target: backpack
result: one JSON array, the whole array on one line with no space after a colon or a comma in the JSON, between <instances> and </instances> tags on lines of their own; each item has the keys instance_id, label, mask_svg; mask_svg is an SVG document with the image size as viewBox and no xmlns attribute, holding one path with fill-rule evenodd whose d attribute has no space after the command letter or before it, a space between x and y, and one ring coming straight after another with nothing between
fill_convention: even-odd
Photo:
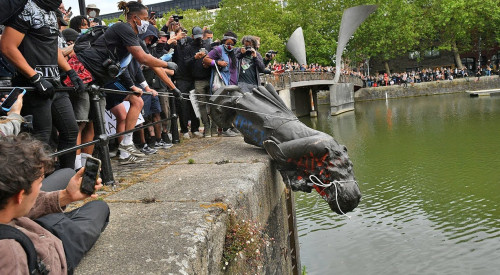
<instances>
[{"instance_id":1,"label":"backpack","mask_svg":"<svg viewBox=\"0 0 500 275\"><path fill-rule=\"evenodd\" d=\"M0 6L2 7L0 10L0 25L4 25L9 19L17 15L22 11L26 4L28 0L0 0Z\"/></svg>"},{"instance_id":2,"label":"backpack","mask_svg":"<svg viewBox=\"0 0 500 275\"><path fill-rule=\"evenodd\" d=\"M4 224L0 224L0 239L13 239L20 243L27 255L29 274L49 274L49 272L46 268L42 261L38 260L35 248L32 242L27 235L18 229L14 227Z\"/></svg>"},{"instance_id":3,"label":"backpack","mask_svg":"<svg viewBox=\"0 0 500 275\"><path fill-rule=\"evenodd\" d=\"M95 26L91 28L85 33L81 35L76 39L73 50L77 53L85 50L89 48L94 45L95 41L102 35L104 34L108 27L99 25L100 26Z\"/></svg>"}]
</instances>

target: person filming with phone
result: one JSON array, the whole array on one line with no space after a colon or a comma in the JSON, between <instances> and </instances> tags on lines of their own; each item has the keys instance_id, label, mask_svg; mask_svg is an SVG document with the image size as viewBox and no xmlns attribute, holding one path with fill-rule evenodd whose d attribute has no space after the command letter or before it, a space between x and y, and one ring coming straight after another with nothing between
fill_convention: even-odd
<instances>
[{"instance_id":1,"label":"person filming with phone","mask_svg":"<svg viewBox=\"0 0 500 275\"><path fill-rule=\"evenodd\" d=\"M53 160L48 154L43 143L24 134L17 136L10 136L0 139L0 159L7 160L0 167L0 274L71 274L86 253L94 244L107 225L109 216L109 207L104 201L96 200L86 203L81 207L69 212L63 212L65 207L70 203L97 196L94 192L102 187L102 180L97 178L98 172L98 165L92 168L86 167L82 169L71 178L65 189L51 192L40 191L44 175L53 171ZM12 231L16 232L15 238L8 234ZM82 188L82 181L86 183L87 188ZM90 193L88 189L89 185L94 185ZM89 175L86 169L93 170Z\"/></svg>"}]
</instances>

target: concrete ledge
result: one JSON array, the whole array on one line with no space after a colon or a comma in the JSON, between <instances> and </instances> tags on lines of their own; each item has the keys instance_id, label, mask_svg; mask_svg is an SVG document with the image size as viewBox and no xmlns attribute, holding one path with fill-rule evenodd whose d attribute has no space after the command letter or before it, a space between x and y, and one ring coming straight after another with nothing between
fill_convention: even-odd
<instances>
[{"instance_id":1,"label":"concrete ledge","mask_svg":"<svg viewBox=\"0 0 500 275\"><path fill-rule=\"evenodd\" d=\"M226 206L238 212L239 216L267 224L266 231L276 241L262 254L267 255L262 264L262 273L290 274L290 255L281 253L288 245L286 218L286 211L284 201L284 185L267 154L264 150L244 143L242 138L220 138L220 142L207 148L200 149L180 158L177 164L171 165L122 191L105 198L111 209L110 223L99 240L78 266L75 274L222 274L221 262L228 217ZM238 268L249 268L244 266L237 266L232 270L238 273ZM195 164L187 164L189 159L193 159ZM141 201L153 202L147 204Z\"/></svg>"}]
</instances>

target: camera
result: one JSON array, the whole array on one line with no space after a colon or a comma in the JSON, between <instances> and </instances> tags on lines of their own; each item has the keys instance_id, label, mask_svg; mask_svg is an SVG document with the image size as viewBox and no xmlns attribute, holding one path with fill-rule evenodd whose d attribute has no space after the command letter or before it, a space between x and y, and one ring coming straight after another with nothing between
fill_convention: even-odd
<instances>
[{"instance_id":1,"label":"camera","mask_svg":"<svg viewBox=\"0 0 500 275\"><path fill-rule=\"evenodd\" d=\"M175 22L179 22L180 19L183 19L183 16L177 15L172 15L173 18Z\"/></svg>"},{"instance_id":2,"label":"camera","mask_svg":"<svg viewBox=\"0 0 500 275\"><path fill-rule=\"evenodd\" d=\"M273 54L274 55L278 54L278 51L270 50L266 53L266 57L269 58L271 58Z\"/></svg>"},{"instance_id":3,"label":"camera","mask_svg":"<svg viewBox=\"0 0 500 275\"><path fill-rule=\"evenodd\" d=\"M120 64L116 62L110 58L108 58L102 63L103 67L106 68L107 71L109 76L114 77L115 77L119 74L120 70Z\"/></svg>"},{"instance_id":4,"label":"camera","mask_svg":"<svg viewBox=\"0 0 500 275\"><path fill-rule=\"evenodd\" d=\"M246 50L245 55L251 55L252 53L252 47L250 46L245 46L245 52Z\"/></svg>"}]
</instances>

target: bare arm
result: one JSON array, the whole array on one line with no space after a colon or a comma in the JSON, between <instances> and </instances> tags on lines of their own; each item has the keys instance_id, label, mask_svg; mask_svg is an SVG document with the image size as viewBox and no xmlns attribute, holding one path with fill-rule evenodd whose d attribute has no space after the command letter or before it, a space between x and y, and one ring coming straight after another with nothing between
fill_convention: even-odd
<instances>
[{"instance_id":1,"label":"bare arm","mask_svg":"<svg viewBox=\"0 0 500 275\"><path fill-rule=\"evenodd\" d=\"M164 69L160 67L151 67L151 68L160 79L171 89L175 89L176 87L171 80L167 75Z\"/></svg>"},{"instance_id":2,"label":"bare arm","mask_svg":"<svg viewBox=\"0 0 500 275\"><path fill-rule=\"evenodd\" d=\"M26 35L10 27L6 27L2 36L0 43L0 50L7 58L22 74L28 78L33 77L36 73L34 69L29 65L24 57L18 48L25 36Z\"/></svg>"},{"instance_id":3,"label":"bare arm","mask_svg":"<svg viewBox=\"0 0 500 275\"><path fill-rule=\"evenodd\" d=\"M63 56L65 56L65 57L69 55L73 52L73 49L74 45L71 45L62 49Z\"/></svg>"},{"instance_id":4,"label":"bare arm","mask_svg":"<svg viewBox=\"0 0 500 275\"><path fill-rule=\"evenodd\" d=\"M165 62L152 56L152 55L148 54L139 46L126 46L127 49L138 62L147 66L152 67L166 67L168 66L167 62Z\"/></svg>"},{"instance_id":5,"label":"bare arm","mask_svg":"<svg viewBox=\"0 0 500 275\"><path fill-rule=\"evenodd\" d=\"M58 48L58 58L57 63L58 61L58 66L64 71L66 72L70 70L71 70L71 68L63 54L62 50Z\"/></svg>"}]
</instances>

